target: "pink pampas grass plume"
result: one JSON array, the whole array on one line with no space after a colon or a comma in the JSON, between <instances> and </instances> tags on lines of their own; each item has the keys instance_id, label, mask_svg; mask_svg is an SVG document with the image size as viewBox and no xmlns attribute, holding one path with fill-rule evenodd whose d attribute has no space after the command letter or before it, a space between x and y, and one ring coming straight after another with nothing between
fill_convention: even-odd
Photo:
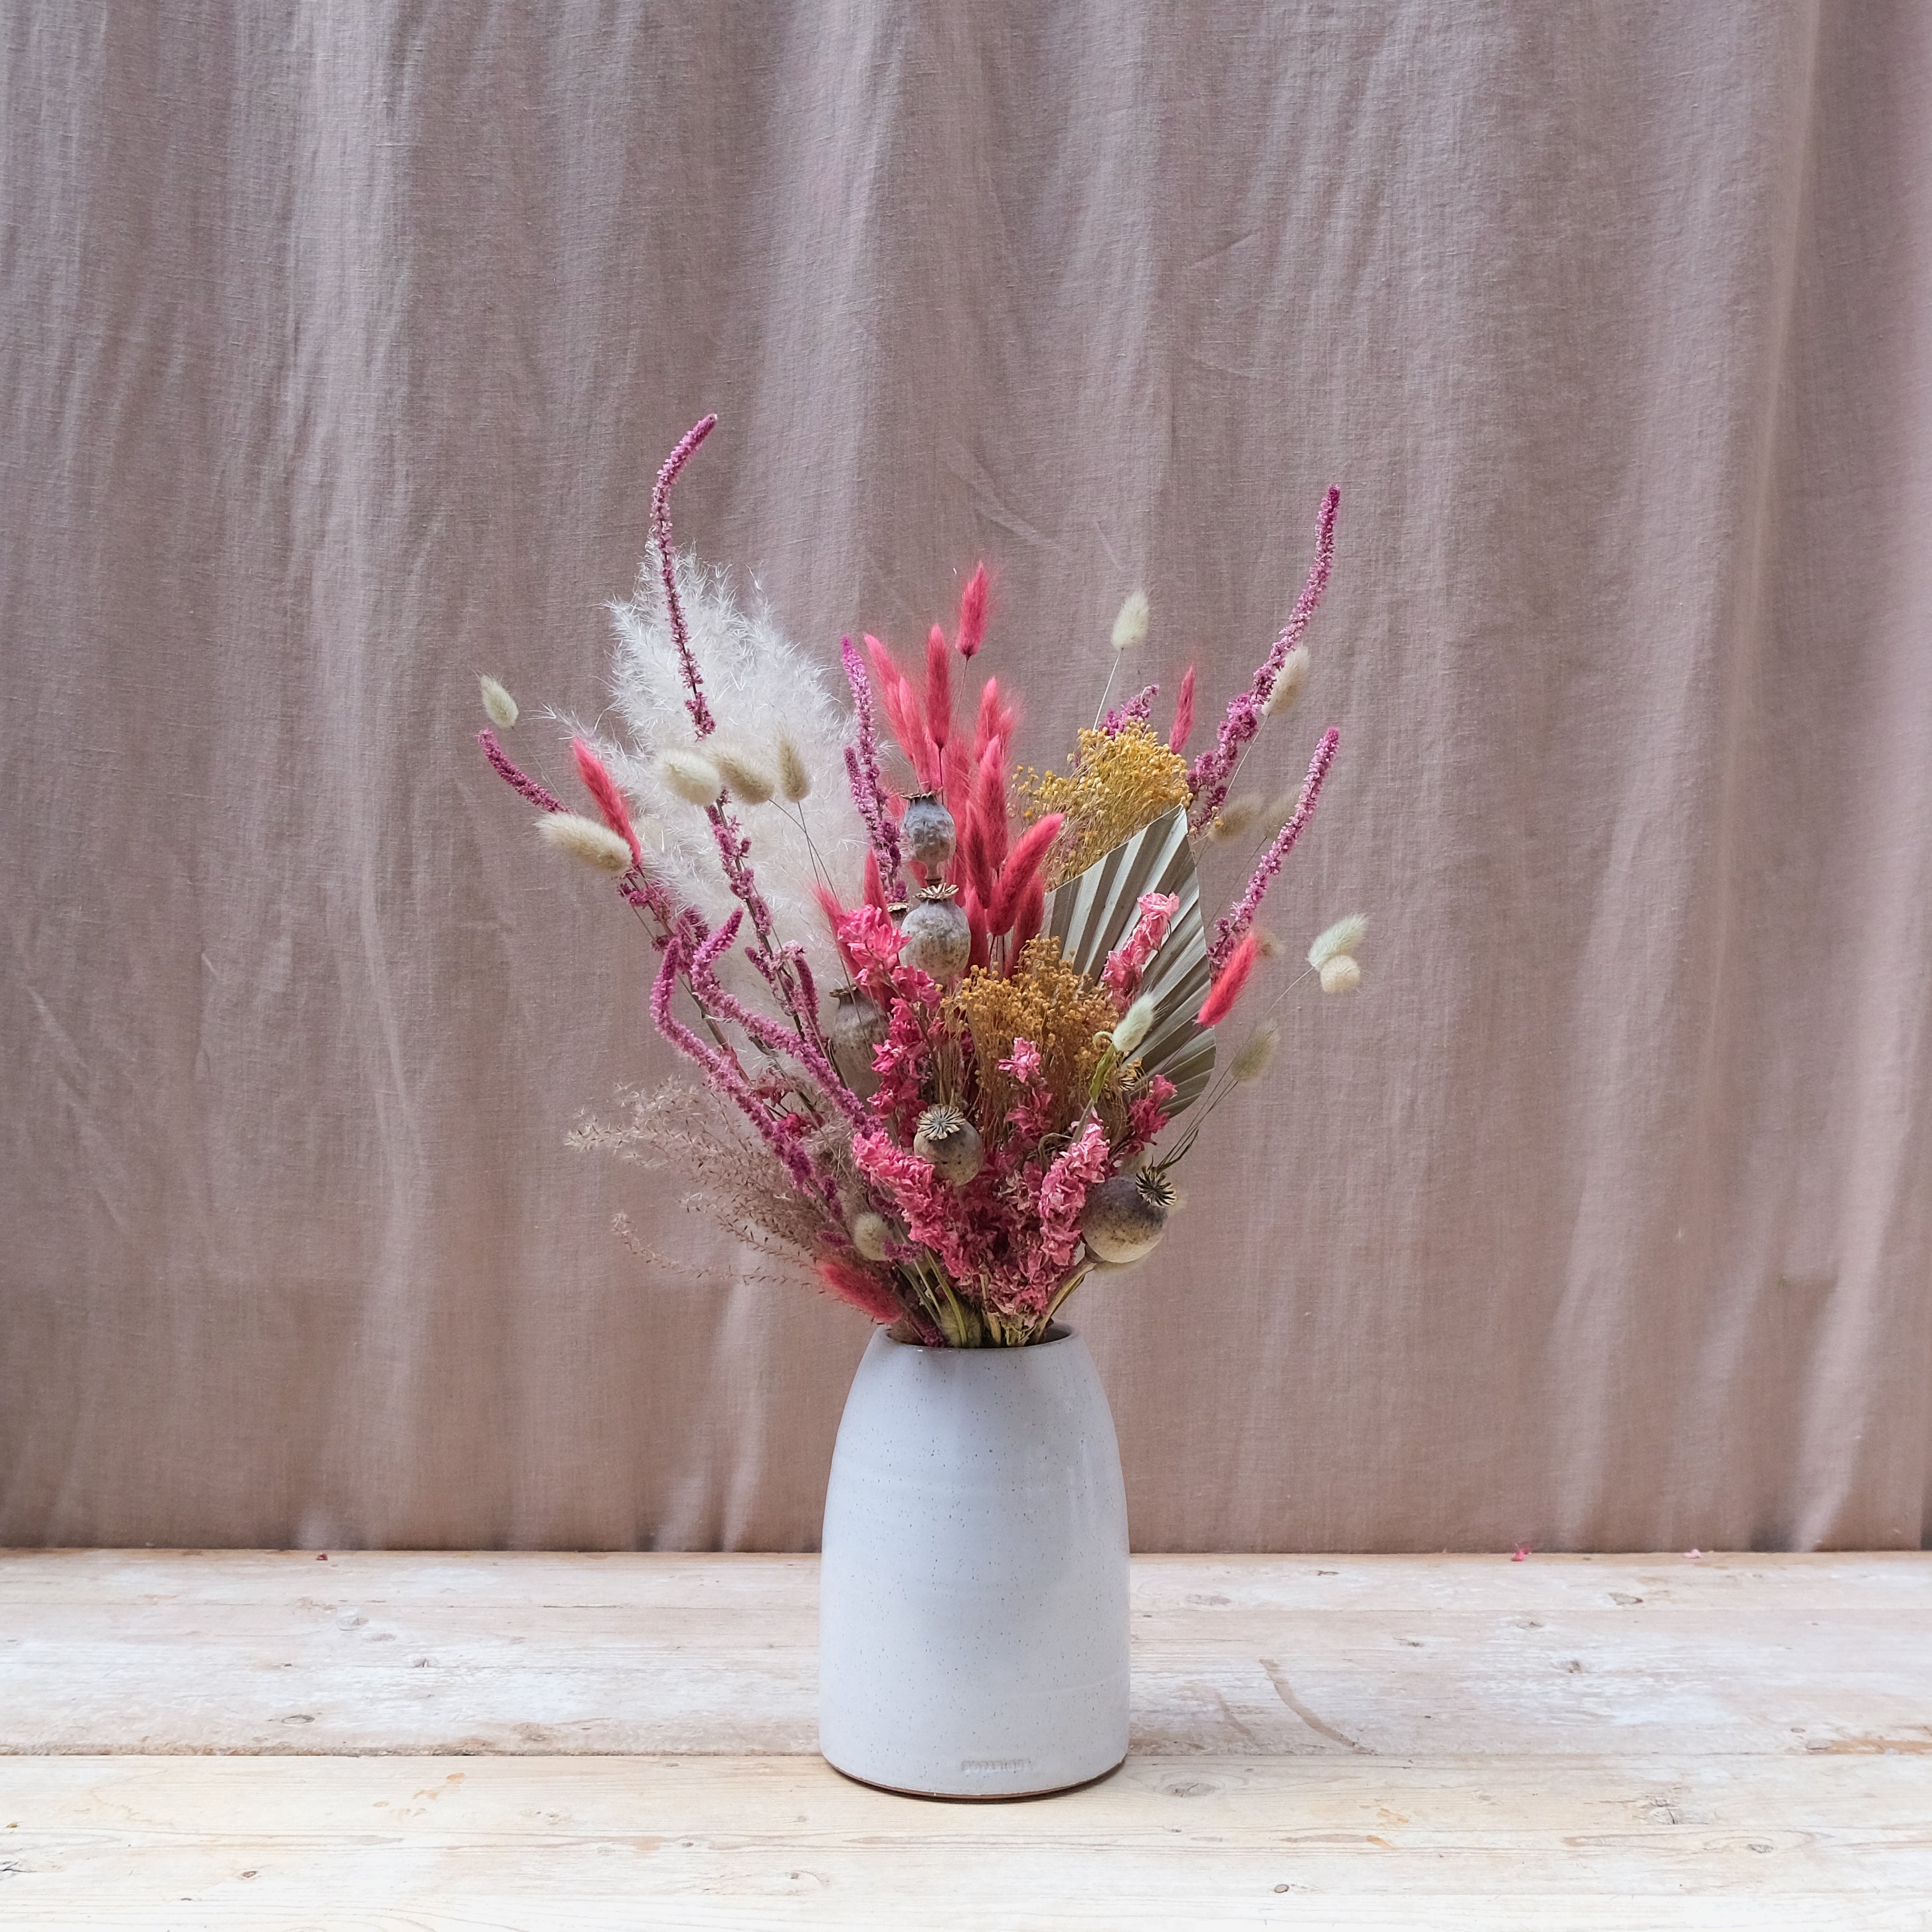
<instances>
[{"instance_id":1,"label":"pink pampas grass plume","mask_svg":"<svg viewBox=\"0 0 1932 1932\"><path fill-rule=\"evenodd\" d=\"M1245 935L1234 948L1214 982L1198 1015L1198 1023L1205 1028L1216 1026L1226 1018L1235 1004L1255 965L1258 953L1258 943L1251 932Z\"/></svg>"},{"instance_id":2,"label":"pink pampas grass plume","mask_svg":"<svg viewBox=\"0 0 1932 1932\"><path fill-rule=\"evenodd\" d=\"M986 565L979 562L961 595L956 646L961 656L969 661L978 652L983 639L988 613L988 587Z\"/></svg>"},{"instance_id":3,"label":"pink pampas grass plume","mask_svg":"<svg viewBox=\"0 0 1932 1932\"><path fill-rule=\"evenodd\" d=\"M1191 664L1184 673L1176 702L1174 718L1168 741L1168 749L1177 754L1182 751L1191 734L1194 722L1196 668Z\"/></svg>"}]
</instances>

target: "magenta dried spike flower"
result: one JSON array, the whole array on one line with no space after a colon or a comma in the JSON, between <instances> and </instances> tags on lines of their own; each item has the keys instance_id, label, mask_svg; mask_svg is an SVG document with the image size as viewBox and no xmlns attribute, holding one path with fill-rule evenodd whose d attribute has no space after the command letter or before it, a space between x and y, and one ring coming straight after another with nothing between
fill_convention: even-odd
<instances>
[{"instance_id":1,"label":"magenta dried spike flower","mask_svg":"<svg viewBox=\"0 0 1932 1932\"><path fill-rule=\"evenodd\" d=\"M716 414L706 414L685 434L660 470L652 494L650 516L652 538L657 549L659 569L664 588L669 621L689 695L686 705L696 734L701 740L716 728L691 645L688 624L676 586L668 507L669 491L684 465L717 423Z\"/></svg>"},{"instance_id":2,"label":"magenta dried spike flower","mask_svg":"<svg viewBox=\"0 0 1932 1932\"><path fill-rule=\"evenodd\" d=\"M1306 775L1295 810L1267 848L1250 880L1242 898L1232 910L1218 921L1209 952L1210 965L1218 971L1250 931L1266 890L1312 815L1339 742L1339 731L1330 727L1321 739Z\"/></svg>"},{"instance_id":3,"label":"magenta dried spike flower","mask_svg":"<svg viewBox=\"0 0 1932 1932\"><path fill-rule=\"evenodd\" d=\"M562 801L536 781L530 778L507 758L492 731L485 728L476 735L488 761L499 775L532 805L547 812L561 812L566 809Z\"/></svg>"},{"instance_id":4,"label":"magenta dried spike flower","mask_svg":"<svg viewBox=\"0 0 1932 1932\"><path fill-rule=\"evenodd\" d=\"M1198 829L1209 824L1222 806L1242 753L1260 728L1264 709L1287 655L1299 641L1317 610L1332 572L1334 532L1340 492L1333 486L1327 492L1318 521L1316 554L1308 577L1287 621L1246 689L1230 702L1213 748L1202 754L1190 771L1189 781L1193 798L1190 821Z\"/></svg>"}]
</instances>

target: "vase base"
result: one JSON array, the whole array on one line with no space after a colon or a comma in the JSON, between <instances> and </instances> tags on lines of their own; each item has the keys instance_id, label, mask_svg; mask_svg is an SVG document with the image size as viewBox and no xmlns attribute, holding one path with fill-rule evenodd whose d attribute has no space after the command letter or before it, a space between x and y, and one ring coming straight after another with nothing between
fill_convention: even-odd
<instances>
[{"instance_id":1,"label":"vase base","mask_svg":"<svg viewBox=\"0 0 1932 1932\"><path fill-rule=\"evenodd\" d=\"M890 1794L938 1802L982 1804L1016 1803L1066 1794L1091 1787L1112 1777L1126 1763L1127 1754L1100 1772L1070 1783L1016 1792L957 1791L921 1788L885 1783L846 1769L821 1751L820 1754L830 1767L850 1781Z\"/></svg>"}]
</instances>

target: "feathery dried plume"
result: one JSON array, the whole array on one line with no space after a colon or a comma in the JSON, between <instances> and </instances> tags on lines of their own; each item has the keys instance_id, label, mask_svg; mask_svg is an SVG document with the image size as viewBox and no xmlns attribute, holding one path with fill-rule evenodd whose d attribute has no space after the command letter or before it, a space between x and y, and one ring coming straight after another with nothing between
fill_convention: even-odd
<instances>
[{"instance_id":1,"label":"feathery dried plume","mask_svg":"<svg viewBox=\"0 0 1932 1932\"><path fill-rule=\"evenodd\" d=\"M1232 1010L1252 972L1259 950L1252 934L1244 936L1234 948L1214 980L1198 1016L1198 1024L1206 1028L1220 1024Z\"/></svg>"},{"instance_id":2,"label":"feathery dried plume","mask_svg":"<svg viewBox=\"0 0 1932 1932\"><path fill-rule=\"evenodd\" d=\"M1250 928L1256 940L1259 956L1264 960L1273 960L1283 956L1287 950L1285 944L1274 932L1258 922Z\"/></svg>"},{"instance_id":3,"label":"feathery dried plume","mask_svg":"<svg viewBox=\"0 0 1932 1932\"><path fill-rule=\"evenodd\" d=\"M850 1230L854 1246L860 1255L868 1262L881 1262L886 1261L892 1230L884 1217L874 1211L860 1212L853 1220Z\"/></svg>"},{"instance_id":4,"label":"feathery dried plume","mask_svg":"<svg viewBox=\"0 0 1932 1932\"><path fill-rule=\"evenodd\" d=\"M770 801L776 788L773 777L754 760L739 752L726 748L713 748L710 753L710 761L733 796L747 806L759 806Z\"/></svg>"},{"instance_id":5,"label":"feathery dried plume","mask_svg":"<svg viewBox=\"0 0 1932 1932\"><path fill-rule=\"evenodd\" d=\"M1229 1070L1232 1078L1237 1084L1250 1084L1261 1079L1271 1065L1280 1043L1281 1030L1279 1022L1271 1018L1263 1021L1250 1036L1232 1061Z\"/></svg>"},{"instance_id":6,"label":"feathery dried plume","mask_svg":"<svg viewBox=\"0 0 1932 1932\"><path fill-rule=\"evenodd\" d=\"M1260 707L1262 716L1270 718L1285 715L1291 710L1306 688L1312 670L1312 657L1306 645L1298 644L1286 653L1275 682Z\"/></svg>"},{"instance_id":7,"label":"feathery dried plume","mask_svg":"<svg viewBox=\"0 0 1932 1932\"><path fill-rule=\"evenodd\" d=\"M1147 1036L1157 1016L1156 1005L1153 995L1144 993L1135 999L1112 1033L1111 1038L1114 1050L1123 1059L1130 1058Z\"/></svg>"},{"instance_id":8,"label":"feathery dried plume","mask_svg":"<svg viewBox=\"0 0 1932 1932\"><path fill-rule=\"evenodd\" d=\"M1270 839L1277 834L1292 817L1299 802L1300 793L1298 787L1279 794L1270 800L1257 824L1264 836Z\"/></svg>"},{"instance_id":9,"label":"feathery dried plume","mask_svg":"<svg viewBox=\"0 0 1932 1932\"><path fill-rule=\"evenodd\" d=\"M692 805L706 808L715 802L725 788L719 770L710 759L690 750L670 750L660 755L657 768L660 778L673 792Z\"/></svg>"},{"instance_id":10,"label":"feathery dried plume","mask_svg":"<svg viewBox=\"0 0 1932 1932\"><path fill-rule=\"evenodd\" d=\"M779 788L786 800L794 804L801 802L812 793L812 776L793 739L788 734L782 734L778 742L778 776Z\"/></svg>"},{"instance_id":11,"label":"feathery dried plume","mask_svg":"<svg viewBox=\"0 0 1932 1932\"><path fill-rule=\"evenodd\" d=\"M1355 953L1366 932L1367 920L1360 914L1352 914L1339 920L1323 932L1310 946L1306 956L1309 964L1318 970L1330 960L1342 955Z\"/></svg>"},{"instance_id":12,"label":"feathery dried plume","mask_svg":"<svg viewBox=\"0 0 1932 1932\"><path fill-rule=\"evenodd\" d=\"M1324 994L1343 994L1353 992L1360 987L1362 975L1358 962L1347 954L1339 954L1328 959L1320 968L1320 983Z\"/></svg>"},{"instance_id":13,"label":"feathery dried plume","mask_svg":"<svg viewBox=\"0 0 1932 1932\"><path fill-rule=\"evenodd\" d=\"M484 674L478 677L482 704L490 723L500 729L508 729L514 725L519 716L518 707L512 695L500 681Z\"/></svg>"},{"instance_id":14,"label":"feathery dried plume","mask_svg":"<svg viewBox=\"0 0 1932 1932\"><path fill-rule=\"evenodd\" d=\"M1254 826L1262 815L1264 802L1258 793L1240 795L1228 801L1217 816L1209 824L1204 836L1211 843L1231 842L1240 838Z\"/></svg>"},{"instance_id":15,"label":"feathery dried plume","mask_svg":"<svg viewBox=\"0 0 1932 1932\"><path fill-rule=\"evenodd\" d=\"M1150 631L1150 607L1145 592L1138 590L1129 594L1120 607L1112 627L1111 641L1115 652L1123 652L1144 644Z\"/></svg>"},{"instance_id":16,"label":"feathery dried plume","mask_svg":"<svg viewBox=\"0 0 1932 1932\"><path fill-rule=\"evenodd\" d=\"M630 847L622 836L600 822L566 811L544 814L536 822L538 835L554 848L599 869L619 875L629 870L634 862Z\"/></svg>"}]
</instances>

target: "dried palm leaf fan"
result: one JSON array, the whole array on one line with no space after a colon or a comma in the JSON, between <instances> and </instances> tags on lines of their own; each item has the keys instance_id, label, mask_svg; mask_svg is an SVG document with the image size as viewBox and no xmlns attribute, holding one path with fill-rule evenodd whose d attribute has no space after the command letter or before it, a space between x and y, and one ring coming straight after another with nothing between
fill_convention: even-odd
<instances>
[{"instance_id":1,"label":"dried palm leaf fan","mask_svg":"<svg viewBox=\"0 0 1932 1932\"><path fill-rule=\"evenodd\" d=\"M1138 898L1149 892L1174 895L1180 902L1162 946L1149 964L1140 990L1153 996L1160 1015L1136 1055L1145 1072L1164 1075L1177 1088L1169 1113L1176 1115L1200 1097L1209 1083L1216 1059L1213 1030L1199 1027L1195 1018L1210 986L1210 973L1197 876L1189 842L1186 809L1180 806L1138 832L1060 886L1048 896L1045 931L1060 940L1062 957L1083 973L1097 979L1109 952L1124 939L1137 920Z\"/></svg>"}]
</instances>

